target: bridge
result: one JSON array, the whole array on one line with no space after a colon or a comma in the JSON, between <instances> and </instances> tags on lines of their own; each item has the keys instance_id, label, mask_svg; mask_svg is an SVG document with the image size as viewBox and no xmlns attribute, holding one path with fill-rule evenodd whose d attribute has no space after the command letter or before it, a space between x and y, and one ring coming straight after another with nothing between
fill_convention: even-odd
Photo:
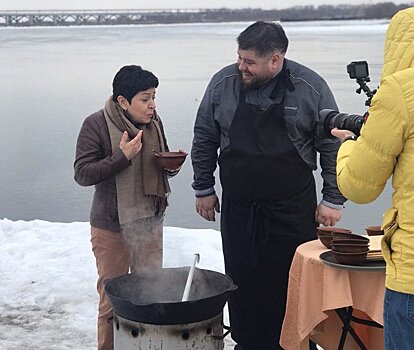
<instances>
[{"instance_id":1,"label":"bridge","mask_svg":"<svg viewBox=\"0 0 414 350\"><path fill-rule=\"evenodd\" d=\"M208 21L219 21L216 16L226 10L220 9L159 9L133 10L65 10L61 11L57 10L19 11L0 11L0 27L15 26L15 27L34 26L59 26L82 25L104 25L127 24L175 23L197 22Z\"/></svg>"}]
</instances>

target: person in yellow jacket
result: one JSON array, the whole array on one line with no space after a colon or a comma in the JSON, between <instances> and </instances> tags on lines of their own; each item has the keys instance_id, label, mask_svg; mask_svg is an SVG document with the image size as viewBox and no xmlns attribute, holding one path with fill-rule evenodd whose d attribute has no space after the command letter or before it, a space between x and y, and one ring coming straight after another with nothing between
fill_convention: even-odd
<instances>
[{"instance_id":1,"label":"person in yellow jacket","mask_svg":"<svg viewBox=\"0 0 414 350\"><path fill-rule=\"evenodd\" d=\"M406 350L414 348L414 7L399 12L392 18L386 34L384 62L380 86L372 101L368 118L362 128L360 137L356 138L351 131L334 128L331 133L343 142L337 156L337 178L339 188L343 195L355 203L364 204L374 201L382 192L388 179L392 176L392 184L394 191L392 197L392 206L384 214L382 227L386 231L382 241L383 254L386 261L386 288L384 304L384 341L386 350Z\"/></svg>"}]
</instances>

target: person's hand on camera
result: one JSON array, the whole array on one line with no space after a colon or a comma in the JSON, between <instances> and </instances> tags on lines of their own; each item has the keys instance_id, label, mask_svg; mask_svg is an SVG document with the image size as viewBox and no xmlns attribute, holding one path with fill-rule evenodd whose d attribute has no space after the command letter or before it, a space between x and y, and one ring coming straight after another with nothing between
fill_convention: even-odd
<instances>
[{"instance_id":1,"label":"person's hand on camera","mask_svg":"<svg viewBox=\"0 0 414 350\"><path fill-rule=\"evenodd\" d=\"M332 136L334 136L338 138L341 142L344 142L345 139L352 137L356 137L356 136L352 131L344 129L339 129L335 127L331 131Z\"/></svg>"},{"instance_id":2,"label":"person's hand on camera","mask_svg":"<svg viewBox=\"0 0 414 350\"><path fill-rule=\"evenodd\" d=\"M127 159L130 160L137 154L141 151L142 147L142 135L143 131L141 129L138 133L132 140L128 141L128 133L125 131L122 136L119 147L122 151Z\"/></svg>"}]
</instances>

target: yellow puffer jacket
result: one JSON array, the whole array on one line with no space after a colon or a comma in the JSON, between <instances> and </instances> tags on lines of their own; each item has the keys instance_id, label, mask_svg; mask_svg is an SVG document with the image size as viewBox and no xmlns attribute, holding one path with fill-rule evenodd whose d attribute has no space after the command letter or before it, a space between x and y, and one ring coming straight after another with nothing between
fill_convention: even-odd
<instances>
[{"instance_id":1,"label":"yellow puffer jacket","mask_svg":"<svg viewBox=\"0 0 414 350\"><path fill-rule=\"evenodd\" d=\"M383 254L387 263L386 276L386 287L392 290L405 293L414 294L414 7L398 12L392 19L387 32L381 85L373 99L368 118L361 131L361 136L355 141L345 141L338 151L337 166L338 186L342 193L351 201L362 204L374 201L382 192L388 179L392 176L392 185L394 189L391 208L384 213L383 226L385 233L382 243Z\"/></svg>"}]
</instances>

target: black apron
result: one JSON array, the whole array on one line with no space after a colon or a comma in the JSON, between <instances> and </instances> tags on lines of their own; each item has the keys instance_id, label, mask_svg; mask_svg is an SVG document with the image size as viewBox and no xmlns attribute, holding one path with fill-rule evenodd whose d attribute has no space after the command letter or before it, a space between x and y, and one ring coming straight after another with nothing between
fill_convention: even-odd
<instances>
[{"instance_id":1,"label":"black apron","mask_svg":"<svg viewBox=\"0 0 414 350\"><path fill-rule=\"evenodd\" d=\"M220 178L223 190L221 222L221 229L226 272L240 288L229 299L230 322L233 339L247 349L262 350L280 349L279 338L285 310L288 274L292 258L297 246L316 237L315 211L316 207L316 195L314 178L311 169L303 160L288 137L283 115L283 97L287 87L283 72L271 95L282 94L281 103L272 105L268 110L262 111L256 106L246 103L243 91L229 131L230 145L220 153L219 161L220 169Z\"/></svg>"}]
</instances>

